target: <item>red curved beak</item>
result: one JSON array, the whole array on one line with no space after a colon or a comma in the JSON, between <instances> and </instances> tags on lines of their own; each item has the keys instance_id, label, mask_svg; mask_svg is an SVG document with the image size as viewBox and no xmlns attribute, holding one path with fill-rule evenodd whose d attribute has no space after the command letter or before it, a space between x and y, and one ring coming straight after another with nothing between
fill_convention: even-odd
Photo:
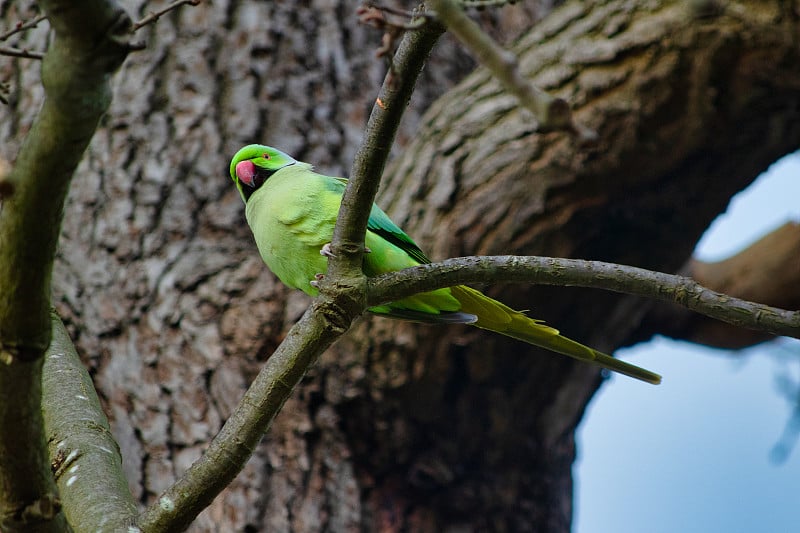
<instances>
[{"instance_id":1,"label":"red curved beak","mask_svg":"<svg viewBox=\"0 0 800 533\"><path fill-rule=\"evenodd\" d=\"M238 163L235 167L235 173L240 182L251 187L253 187L255 183L256 167L252 161L246 160Z\"/></svg>"}]
</instances>

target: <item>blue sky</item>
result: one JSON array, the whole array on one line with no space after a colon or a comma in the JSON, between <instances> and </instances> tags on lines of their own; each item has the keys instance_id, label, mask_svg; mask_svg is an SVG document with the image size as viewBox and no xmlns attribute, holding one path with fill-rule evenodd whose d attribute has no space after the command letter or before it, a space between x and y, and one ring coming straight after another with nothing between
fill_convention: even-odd
<instances>
[{"instance_id":1,"label":"blue sky","mask_svg":"<svg viewBox=\"0 0 800 533\"><path fill-rule=\"evenodd\" d=\"M778 463L772 455L791 419L793 404L778 382L788 379L795 384L795 401L800 401L800 340L782 339L736 353L706 348L658 337L652 341L616 353L624 359L662 373L665 382L656 388L622 376L612 376L590 405L577 436L578 458L575 467L575 533L778 533L800 531L800 442ZM800 221L800 151L777 162L748 189L734 197L726 213L718 217L700 241L695 254L706 261L728 257L788 220Z\"/></svg>"}]
</instances>

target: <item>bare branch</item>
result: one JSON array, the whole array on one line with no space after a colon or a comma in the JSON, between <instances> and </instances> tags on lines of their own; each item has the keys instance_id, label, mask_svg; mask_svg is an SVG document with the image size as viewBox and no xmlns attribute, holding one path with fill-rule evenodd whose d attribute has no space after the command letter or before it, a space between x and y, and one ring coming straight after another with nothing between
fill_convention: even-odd
<instances>
[{"instance_id":1,"label":"bare branch","mask_svg":"<svg viewBox=\"0 0 800 533\"><path fill-rule=\"evenodd\" d=\"M787 222L732 256L713 262L706 262L693 258L680 270L680 274L690 277L705 287L723 294L784 309L800 309L800 223ZM671 305L654 307L640 324L636 337L648 337L653 330L669 337L719 348L739 349L769 340L773 336L762 330L745 329L695 313L685 307Z\"/></svg>"},{"instance_id":2,"label":"bare branch","mask_svg":"<svg viewBox=\"0 0 800 533\"><path fill-rule=\"evenodd\" d=\"M433 20L431 15L419 10L411 12L389 6L367 3L356 10L360 23L384 30L380 46L376 51L376 58L386 57L389 61L390 72L394 73L395 69L392 57L392 52L398 39L407 31L419 29L430 20ZM391 14L408 20L408 22L398 20L387 17L386 14Z\"/></svg>"},{"instance_id":3,"label":"bare branch","mask_svg":"<svg viewBox=\"0 0 800 533\"><path fill-rule=\"evenodd\" d=\"M45 356L42 383L42 407L52 466L63 504L64 511L71 526L77 531L125 530L124 525L135 517L137 509L122 469L122 457L87 370L81 361L61 320L52 313L53 339Z\"/></svg>"},{"instance_id":4,"label":"bare branch","mask_svg":"<svg viewBox=\"0 0 800 533\"><path fill-rule=\"evenodd\" d=\"M518 2L515 0L459 0L459 3L463 5L466 8L475 8L479 10L489 7L501 7L507 5L512 5Z\"/></svg>"},{"instance_id":5,"label":"bare branch","mask_svg":"<svg viewBox=\"0 0 800 533\"><path fill-rule=\"evenodd\" d=\"M403 113L407 106L418 76L434 45L444 30L439 24L426 24L420 30L406 34L394 59L395 71L388 74L374 105L366 128L364 139L355 157L350 177L344 194L338 219L333 233L332 248L337 257L329 261L328 273L337 276L363 277L361 270L361 257L367 222L383 171Z\"/></svg>"},{"instance_id":6,"label":"bare branch","mask_svg":"<svg viewBox=\"0 0 800 533\"><path fill-rule=\"evenodd\" d=\"M134 33L143 27L155 22L162 16L169 12L174 10L183 5L189 5L196 6L200 4L202 0L176 0L164 8L158 11L152 12L134 24L131 29L131 33ZM34 59L40 60L44 58L44 53L36 51L11 47L0 47L0 55L14 57ZM3 41L15 34L31 28L36 27L38 23L46 19L46 15L43 14L27 22L20 22L13 28L0 35L0 41ZM144 49L144 45L137 43L129 43L129 50L139 50Z\"/></svg>"},{"instance_id":7,"label":"bare branch","mask_svg":"<svg viewBox=\"0 0 800 533\"><path fill-rule=\"evenodd\" d=\"M40 52L30 51L26 49L22 49L10 47L0 47L0 55L14 57L36 59L40 60L44 58L44 53Z\"/></svg>"},{"instance_id":8,"label":"bare branch","mask_svg":"<svg viewBox=\"0 0 800 533\"><path fill-rule=\"evenodd\" d=\"M552 285L591 287L655 299L679 304L699 313L742 327L768 332L775 335L783 335L800 338L800 311L789 311L736 298L707 289L689 278L604 262L538 257L504 256L457 258L382 275L368 280L368 305L373 306L438 288L476 282L522 282Z\"/></svg>"},{"instance_id":9,"label":"bare branch","mask_svg":"<svg viewBox=\"0 0 800 533\"><path fill-rule=\"evenodd\" d=\"M373 7L365 7L363 6L357 9L357 14L361 23L372 26L376 28L384 30L381 42L381 46L377 49L375 54L377 58L386 57L390 57L390 53L394 49L396 41L406 27L406 25L397 25L389 23L382 13L377 9Z\"/></svg>"},{"instance_id":10,"label":"bare branch","mask_svg":"<svg viewBox=\"0 0 800 533\"><path fill-rule=\"evenodd\" d=\"M413 12L400 9L390 6L371 3L368 3L358 8L356 12L359 17L359 22L380 29L385 29L391 27L403 30L415 30L421 28L427 21L433 19L432 15L422 12ZM408 20L408 22L394 20L385 16L384 13L394 15Z\"/></svg>"},{"instance_id":11,"label":"bare branch","mask_svg":"<svg viewBox=\"0 0 800 533\"><path fill-rule=\"evenodd\" d=\"M0 34L0 41L5 41L10 37L25 30L36 27L38 24L47 18L45 14L40 14L40 15L28 21L19 21L13 28L9 30L4 33Z\"/></svg>"},{"instance_id":12,"label":"bare branch","mask_svg":"<svg viewBox=\"0 0 800 533\"><path fill-rule=\"evenodd\" d=\"M511 93L515 95L523 106L532 112L538 122L540 131L565 130L576 136L580 143L589 143L597 140L597 133L574 121L568 103L563 99L554 97L527 81L520 71L518 58L515 54L501 47L473 21L466 15L455 0L432 0L431 5L442 22L501 83Z\"/></svg>"},{"instance_id":13,"label":"bare branch","mask_svg":"<svg viewBox=\"0 0 800 533\"><path fill-rule=\"evenodd\" d=\"M156 22L161 16L183 5L189 5L196 6L200 4L202 0L176 0L164 8L158 11L149 13L149 14L134 24L131 31L135 32L147 25Z\"/></svg>"},{"instance_id":14,"label":"bare branch","mask_svg":"<svg viewBox=\"0 0 800 533\"><path fill-rule=\"evenodd\" d=\"M0 42L4 41L16 34L35 27L41 22L47 18L44 13L28 21L19 21L12 29L8 30L0 35ZM0 55L5 56L24 58L35 59L41 60L44 56L43 52L33 51L12 47L0 47ZM7 103L4 99L2 103Z\"/></svg>"}]
</instances>

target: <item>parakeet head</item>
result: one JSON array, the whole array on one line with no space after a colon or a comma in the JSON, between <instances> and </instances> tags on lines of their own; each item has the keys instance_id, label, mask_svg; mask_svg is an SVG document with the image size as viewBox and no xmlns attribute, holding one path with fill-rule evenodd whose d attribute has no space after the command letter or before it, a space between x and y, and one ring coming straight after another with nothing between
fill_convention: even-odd
<instances>
[{"instance_id":1,"label":"parakeet head","mask_svg":"<svg viewBox=\"0 0 800 533\"><path fill-rule=\"evenodd\" d=\"M234 156L230 164L230 175L245 202L270 176L280 169L298 163L295 159L277 149L263 145L252 144L241 148Z\"/></svg>"}]
</instances>

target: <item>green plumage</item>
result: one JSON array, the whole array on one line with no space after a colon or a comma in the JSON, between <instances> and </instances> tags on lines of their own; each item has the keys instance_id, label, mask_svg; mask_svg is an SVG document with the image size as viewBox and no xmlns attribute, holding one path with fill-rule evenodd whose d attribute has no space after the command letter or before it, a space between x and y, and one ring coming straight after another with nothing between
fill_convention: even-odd
<instances>
[{"instance_id":1,"label":"green plumage","mask_svg":"<svg viewBox=\"0 0 800 533\"><path fill-rule=\"evenodd\" d=\"M325 245L330 243L346 180L314 173L310 165L297 161L276 149L261 145L250 145L239 150L231 162L230 173L246 205L246 216L262 258L273 273L287 285L315 296L318 292L312 281L327 270L327 258L319 252ZM661 379L659 375L616 359L560 335L558 331L467 286L457 286L419 294L371 309L373 313L390 317L434 323L468 323L490 330L651 383L658 384ZM373 204L364 241L369 252L364 255L363 269L367 277L431 262L422 251L380 208Z\"/></svg>"}]
</instances>

